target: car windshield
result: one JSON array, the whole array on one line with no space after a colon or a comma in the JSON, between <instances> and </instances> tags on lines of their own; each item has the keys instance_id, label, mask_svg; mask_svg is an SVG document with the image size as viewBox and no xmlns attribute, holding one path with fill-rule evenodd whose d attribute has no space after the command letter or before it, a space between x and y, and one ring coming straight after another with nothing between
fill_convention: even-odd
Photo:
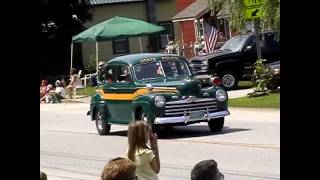
<instances>
[{"instance_id":1,"label":"car windshield","mask_svg":"<svg viewBox=\"0 0 320 180\"><path fill-rule=\"evenodd\" d=\"M231 51L233 52L238 51L243 47L245 42L248 37L247 35L243 35L241 36L237 36L233 37L226 42L220 49L220 50L225 51Z\"/></svg>"},{"instance_id":2,"label":"car windshield","mask_svg":"<svg viewBox=\"0 0 320 180\"><path fill-rule=\"evenodd\" d=\"M187 65L184 61L176 60L164 60L166 61L161 61L148 63L144 63L138 64L134 66L134 70L135 76L137 80L145 80L150 79L165 78L163 77L170 78L175 78L179 76L187 76L189 75L189 71Z\"/></svg>"}]
</instances>

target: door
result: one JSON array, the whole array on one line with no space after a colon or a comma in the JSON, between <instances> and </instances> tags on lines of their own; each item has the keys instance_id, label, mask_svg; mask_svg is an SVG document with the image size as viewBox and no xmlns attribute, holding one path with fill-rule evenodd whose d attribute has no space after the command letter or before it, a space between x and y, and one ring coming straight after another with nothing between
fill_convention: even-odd
<instances>
[{"instance_id":1,"label":"door","mask_svg":"<svg viewBox=\"0 0 320 180\"><path fill-rule=\"evenodd\" d=\"M105 83L109 85L105 87L105 92L108 93L107 99L107 105L112 118L111 117L110 122L114 123L123 124L128 124L134 117L132 110L132 101L134 97L134 92L137 90L133 82L129 66L125 64L119 64L115 65L112 65L112 70L113 74L111 83Z\"/></svg>"}]
</instances>

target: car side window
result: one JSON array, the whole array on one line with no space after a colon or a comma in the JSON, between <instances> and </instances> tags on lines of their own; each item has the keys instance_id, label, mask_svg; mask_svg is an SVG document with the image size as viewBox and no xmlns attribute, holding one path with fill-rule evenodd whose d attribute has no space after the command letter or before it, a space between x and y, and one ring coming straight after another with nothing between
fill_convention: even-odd
<instances>
[{"instance_id":1,"label":"car side window","mask_svg":"<svg viewBox=\"0 0 320 180\"><path fill-rule=\"evenodd\" d=\"M271 49L278 48L280 47L280 43L278 38L276 34L272 33L268 33L266 34L265 35L265 44L267 48Z\"/></svg>"},{"instance_id":2,"label":"car side window","mask_svg":"<svg viewBox=\"0 0 320 180\"><path fill-rule=\"evenodd\" d=\"M107 66L106 65L105 72L104 82L108 83L112 83L115 82L115 66L111 65Z\"/></svg>"},{"instance_id":3,"label":"car side window","mask_svg":"<svg viewBox=\"0 0 320 180\"><path fill-rule=\"evenodd\" d=\"M132 79L130 73L129 66L125 65L119 65L119 73L117 73L117 75L116 79L118 83L126 83L131 82Z\"/></svg>"}]
</instances>

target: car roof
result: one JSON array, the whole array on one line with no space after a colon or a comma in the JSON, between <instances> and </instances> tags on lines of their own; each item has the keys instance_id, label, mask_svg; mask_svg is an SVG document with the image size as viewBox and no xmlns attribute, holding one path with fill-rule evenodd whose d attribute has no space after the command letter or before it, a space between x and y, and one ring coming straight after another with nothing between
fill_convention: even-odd
<instances>
[{"instance_id":1,"label":"car roof","mask_svg":"<svg viewBox=\"0 0 320 180\"><path fill-rule=\"evenodd\" d=\"M174 54L160 53L139 53L137 54L133 54L121 56L114 58L107 62L107 64L121 63L130 64L128 65L133 65L139 63L141 59L150 58L155 58L159 60L159 57L165 57L163 56L170 57L178 57L183 58L179 56Z\"/></svg>"}]
</instances>

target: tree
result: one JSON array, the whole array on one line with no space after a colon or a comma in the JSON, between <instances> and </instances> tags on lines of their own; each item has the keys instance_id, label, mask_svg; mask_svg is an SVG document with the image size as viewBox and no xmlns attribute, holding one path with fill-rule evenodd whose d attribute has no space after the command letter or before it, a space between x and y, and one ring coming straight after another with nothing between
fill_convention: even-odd
<instances>
[{"instance_id":1,"label":"tree","mask_svg":"<svg viewBox=\"0 0 320 180\"><path fill-rule=\"evenodd\" d=\"M40 41L39 52L40 56L41 70L40 75L44 76L49 75L64 74L68 73L70 65L68 59L70 59L70 48L71 40L72 36L84 30L86 28L82 25L87 21L92 19L92 14L89 10L89 0L40 0L40 30Z\"/></svg>"},{"instance_id":2,"label":"tree","mask_svg":"<svg viewBox=\"0 0 320 180\"><path fill-rule=\"evenodd\" d=\"M228 8L230 11L230 20L229 20L231 28L236 31L240 31L240 30L244 29L246 20L245 19L243 0L208 0L208 4L210 9L211 10L213 15L217 16L217 10L221 11L220 7L223 8ZM261 16L262 29L265 30L271 30L269 29L275 30L280 32L280 0L263 0L264 2L261 8L262 18Z\"/></svg>"}]
</instances>

